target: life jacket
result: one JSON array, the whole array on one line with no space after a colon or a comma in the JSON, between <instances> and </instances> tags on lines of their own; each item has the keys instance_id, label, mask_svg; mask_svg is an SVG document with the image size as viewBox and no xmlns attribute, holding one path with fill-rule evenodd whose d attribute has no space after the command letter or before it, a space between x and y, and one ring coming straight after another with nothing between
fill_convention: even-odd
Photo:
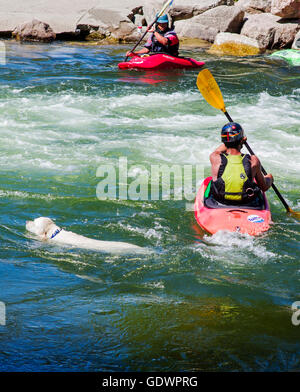
<instances>
[{"instance_id":1,"label":"life jacket","mask_svg":"<svg viewBox=\"0 0 300 392\"><path fill-rule=\"evenodd\" d=\"M212 182L212 193L214 198L219 201L224 203L247 203L253 200L261 193L261 190L253 180L251 168L251 158L249 154L233 155L228 154L220 154L221 160L221 164L218 173L217 180Z\"/></svg>"},{"instance_id":2,"label":"life jacket","mask_svg":"<svg viewBox=\"0 0 300 392\"><path fill-rule=\"evenodd\" d=\"M168 29L165 32L159 31L158 32L160 35L168 39L168 45L164 45L157 41L157 40L154 34L152 34L150 38L147 42L145 46L146 47L151 51L149 52L162 52L167 53L174 56L178 56L179 46L179 41L177 35L174 30Z\"/></svg>"}]
</instances>

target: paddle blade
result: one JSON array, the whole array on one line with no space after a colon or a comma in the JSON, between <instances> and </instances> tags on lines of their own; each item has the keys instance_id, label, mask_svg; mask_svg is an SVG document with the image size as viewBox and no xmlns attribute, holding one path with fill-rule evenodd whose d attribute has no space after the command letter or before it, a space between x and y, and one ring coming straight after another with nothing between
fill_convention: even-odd
<instances>
[{"instance_id":1,"label":"paddle blade","mask_svg":"<svg viewBox=\"0 0 300 392\"><path fill-rule=\"evenodd\" d=\"M158 14L158 17L162 16L167 8L172 5L172 4L174 0L170 0L166 2L161 10Z\"/></svg>"},{"instance_id":2,"label":"paddle blade","mask_svg":"<svg viewBox=\"0 0 300 392\"><path fill-rule=\"evenodd\" d=\"M294 211L293 211L290 207L288 212L295 218L299 220L300 220L300 212Z\"/></svg>"},{"instance_id":3,"label":"paddle blade","mask_svg":"<svg viewBox=\"0 0 300 392\"><path fill-rule=\"evenodd\" d=\"M200 91L207 102L212 106L223 111L225 114L226 110L221 91L216 81L211 73L208 69L203 69L205 70L200 71L197 78L197 86Z\"/></svg>"}]
</instances>

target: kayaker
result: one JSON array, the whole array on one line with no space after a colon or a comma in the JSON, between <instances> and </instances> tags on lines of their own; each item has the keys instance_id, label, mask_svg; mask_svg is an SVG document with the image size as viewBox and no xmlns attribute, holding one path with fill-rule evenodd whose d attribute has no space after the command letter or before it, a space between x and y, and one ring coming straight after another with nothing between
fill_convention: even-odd
<instances>
[{"instance_id":1,"label":"kayaker","mask_svg":"<svg viewBox=\"0 0 300 392\"><path fill-rule=\"evenodd\" d=\"M267 191L271 186L273 182L273 178L272 174L264 175L261 170L261 165L259 160L256 155L242 154L241 152L242 146L247 139L244 135L244 131L240 124L233 122L226 123L221 131L221 141L223 142L210 156L212 172L212 184L211 188L213 197L218 201L225 204L247 204L258 200L261 196L261 191Z\"/></svg>"},{"instance_id":2,"label":"kayaker","mask_svg":"<svg viewBox=\"0 0 300 392\"><path fill-rule=\"evenodd\" d=\"M126 54L127 57L133 56L135 54L146 54L150 52L157 53L161 52L171 54L169 55L178 56L179 44L179 40L177 35L174 30L169 28L169 21L168 16L169 15L165 14L160 17L157 20L156 28L151 28L149 31L151 35L142 49L138 51L134 52L128 51Z\"/></svg>"}]
</instances>

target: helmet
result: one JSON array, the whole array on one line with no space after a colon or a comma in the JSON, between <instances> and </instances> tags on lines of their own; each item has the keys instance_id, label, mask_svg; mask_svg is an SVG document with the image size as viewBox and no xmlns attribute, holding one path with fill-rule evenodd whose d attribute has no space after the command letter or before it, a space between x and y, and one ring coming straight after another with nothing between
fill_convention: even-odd
<instances>
[{"instance_id":1,"label":"helmet","mask_svg":"<svg viewBox=\"0 0 300 392\"><path fill-rule=\"evenodd\" d=\"M158 16L157 23L168 23L169 21L168 16L169 15L165 14L163 15L159 17Z\"/></svg>"},{"instance_id":2,"label":"helmet","mask_svg":"<svg viewBox=\"0 0 300 392\"><path fill-rule=\"evenodd\" d=\"M244 131L240 124L234 122L230 122L226 124L222 127L221 134L221 140L223 143L230 144L236 144L242 140L244 136Z\"/></svg>"}]
</instances>

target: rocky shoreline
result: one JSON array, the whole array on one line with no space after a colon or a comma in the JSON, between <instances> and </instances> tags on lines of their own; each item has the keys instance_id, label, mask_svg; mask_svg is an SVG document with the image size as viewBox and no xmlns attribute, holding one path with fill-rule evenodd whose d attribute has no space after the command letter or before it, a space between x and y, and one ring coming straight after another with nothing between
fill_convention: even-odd
<instances>
[{"instance_id":1,"label":"rocky shoreline","mask_svg":"<svg viewBox=\"0 0 300 392\"><path fill-rule=\"evenodd\" d=\"M205 42L210 46L210 52L243 56L259 54L267 50L289 48L300 49L300 0L175 0L168 13L179 37L184 42L191 40ZM80 0L40 1L29 0L25 2L17 0L13 3L7 0L2 0L0 6L0 38L13 38L20 41L27 41L50 42L56 40L69 40L92 41L97 44L114 43L126 43L135 42L140 38L141 34L154 19L157 11L161 9L165 1L147 0L88 0L84 2Z\"/></svg>"}]
</instances>

